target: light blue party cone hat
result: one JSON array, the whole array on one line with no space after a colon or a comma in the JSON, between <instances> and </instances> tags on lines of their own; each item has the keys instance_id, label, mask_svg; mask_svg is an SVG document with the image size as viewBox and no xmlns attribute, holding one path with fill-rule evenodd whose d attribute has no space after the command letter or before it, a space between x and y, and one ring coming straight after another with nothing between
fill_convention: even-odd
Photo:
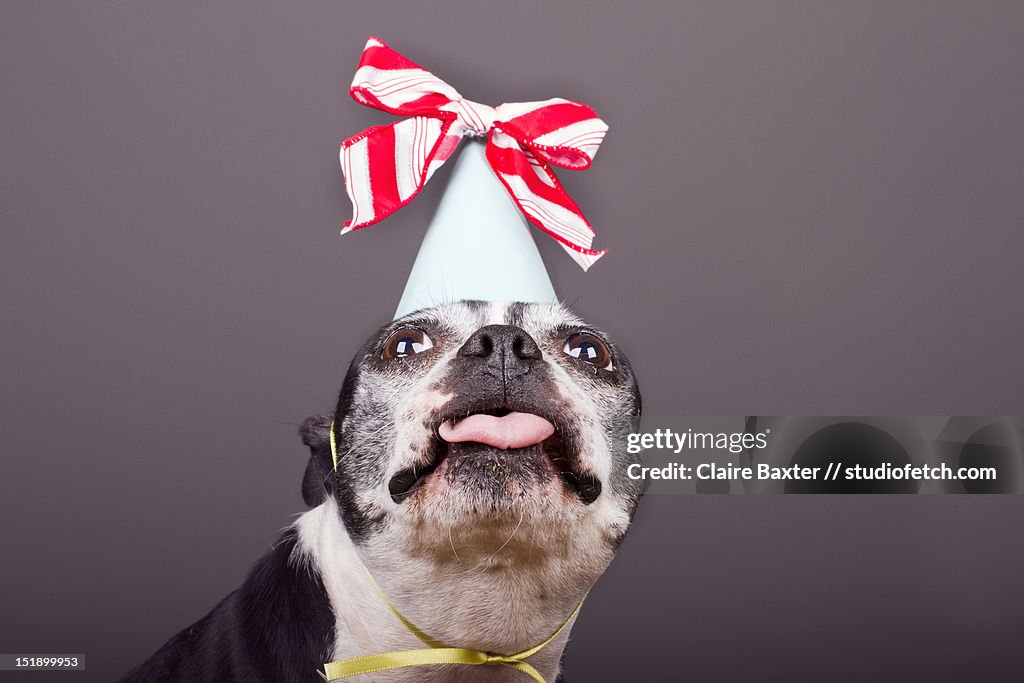
<instances>
[{"instance_id":1,"label":"light blue party cone hat","mask_svg":"<svg viewBox=\"0 0 1024 683\"><path fill-rule=\"evenodd\" d=\"M526 220L487 162L484 142L467 139L462 144L440 203L426 233L395 315L396 319L421 309L459 300L481 300L497 302L557 302L557 297Z\"/></svg>"}]
</instances>

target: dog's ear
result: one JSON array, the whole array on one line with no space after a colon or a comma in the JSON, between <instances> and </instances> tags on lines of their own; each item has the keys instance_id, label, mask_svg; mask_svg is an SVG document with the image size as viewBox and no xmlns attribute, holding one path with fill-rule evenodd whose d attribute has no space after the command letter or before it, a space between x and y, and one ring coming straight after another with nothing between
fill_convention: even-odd
<instances>
[{"instance_id":1,"label":"dog's ear","mask_svg":"<svg viewBox=\"0 0 1024 683\"><path fill-rule=\"evenodd\" d=\"M306 418L300 428L299 432L303 442L310 450L310 458L302 481L302 494L304 502L311 507L318 505L324 501L326 497L333 494L333 461L330 444L330 430L334 417L334 413L323 413Z\"/></svg>"}]
</instances>

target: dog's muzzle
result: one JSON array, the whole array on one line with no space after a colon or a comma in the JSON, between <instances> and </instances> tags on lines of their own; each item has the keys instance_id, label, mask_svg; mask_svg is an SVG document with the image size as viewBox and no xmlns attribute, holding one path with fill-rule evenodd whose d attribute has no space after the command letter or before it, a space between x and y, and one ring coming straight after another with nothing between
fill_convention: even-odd
<instances>
[{"instance_id":1,"label":"dog's muzzle","mask_svg":"<svg viewBox=\"0 0 1024 683\"><path fill-rule=\"evenodd\" d=\"M450 363L450 371L439 388L455 397L426 419L432 436L428 451L429 460L395 474L389 482L389 491L394 501L401 503L415 493L430 476L442 474L452 485L469 486L497 497L514 485L540 484L554 476L560 477L566 488L586 504L592 503L601 493L601 481L581 469L576 447L577 431L567 417L570 411L557 409L558 393L549 367L537 342L522 328L510 325L489 325L479 329L464 343Z\"/></svg>"}]
</instances>

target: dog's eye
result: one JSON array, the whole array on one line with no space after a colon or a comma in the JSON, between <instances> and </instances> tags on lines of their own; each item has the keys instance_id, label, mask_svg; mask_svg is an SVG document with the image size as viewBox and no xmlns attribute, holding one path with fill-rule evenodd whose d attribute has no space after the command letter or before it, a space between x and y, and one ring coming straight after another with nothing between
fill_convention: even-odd
<instances>
[{"instance_id":1,"label":"dog's eye","mask_svg":"<svg viewBox=\"0 0 1024 683\"><path fill-rule=\"evenodd\" d=\"M412 327L398 329L387 339L382 352L382 357L385 361L400 358L404 358L425 352L433 347L433 343L427 334L421 330Z\"/></svg>"},{"instance_id":2,"label":"dog's eye","mask_svg":"<svg viewBox=\"0 0 1024 683\"><path fill-rule=\"evenodd\" d=\"M579 360L606 370L613 370L610 353L606 345L599 339L593 335L581 332L571 335L566 341L563 351L568 355Z\"/></svg>"}]
</instances>

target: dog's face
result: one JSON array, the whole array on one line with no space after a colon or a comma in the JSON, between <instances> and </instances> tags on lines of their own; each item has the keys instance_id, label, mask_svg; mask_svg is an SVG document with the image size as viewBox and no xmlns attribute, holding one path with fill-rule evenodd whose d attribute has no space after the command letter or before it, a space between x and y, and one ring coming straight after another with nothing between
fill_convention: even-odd
<instances>
[{"instance_id":1,"label":"dog's face","mask_svg":"<svg viewBox=\"0 0 1024 683\"><path fill-rule=\"evenodd\" d=\"M564 554L573 566L596 579L625 535L641 489L624 474L632 458L623 447L628 433L638 430L640 400L633 372L623 353L603 334L558 305L458 302L420 311L390 323L368 341L352 361L335 413L308 419L302 433L313 454L304 483L304 496L310 505L334 495L350 538L366 553L378 549L437 559L479 557L494 563L516 563L532 556ZM337 471L333 467L328 436L332 419L337 446Z\"/></svg>"}]
</instances>

